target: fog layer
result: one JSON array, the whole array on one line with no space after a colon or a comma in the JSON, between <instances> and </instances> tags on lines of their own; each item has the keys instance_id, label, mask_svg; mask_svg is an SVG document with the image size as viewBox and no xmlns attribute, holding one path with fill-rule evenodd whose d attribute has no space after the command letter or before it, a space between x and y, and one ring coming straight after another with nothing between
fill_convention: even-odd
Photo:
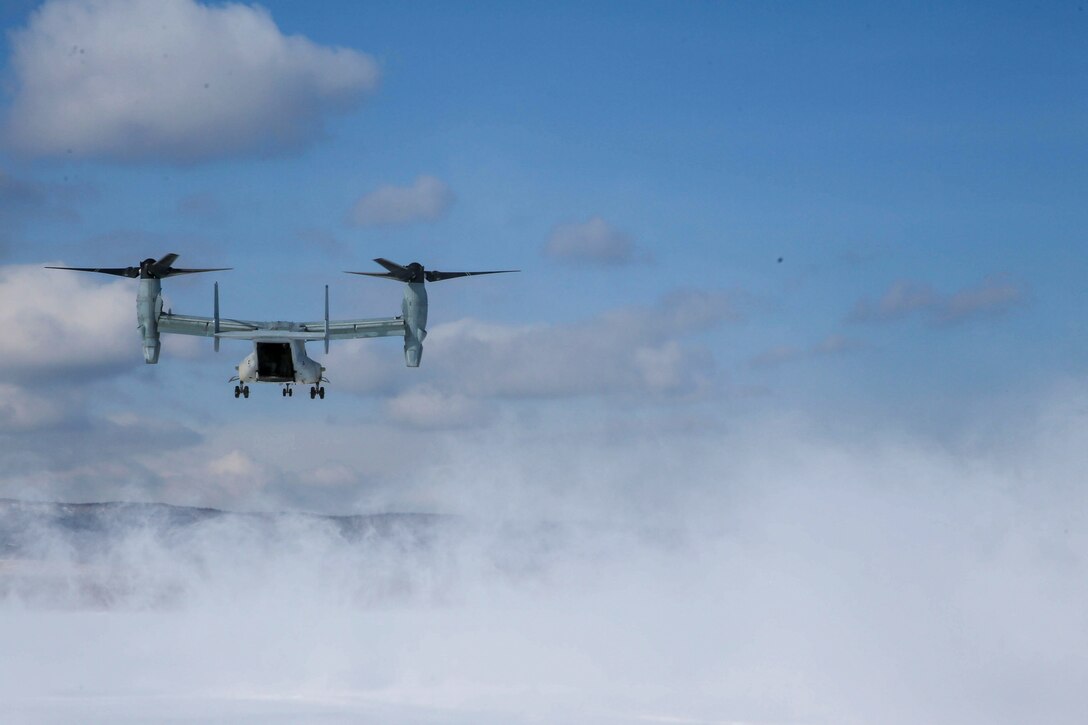
<instances>
[{"instance_id":1,"label":"fog layer","mask_svg":"<svg viewBox=\"0 0 1088 725\"><path fill-rule=\"evenodd\" d=\"M202 513L156 506L100 509L96 525L75 529L58 508L7 502L0 581L0 710L5 722L113 722L636 723L1080 723L1087 706L1088 585L1083 397L1074 392L1005 425L992 420L941 442L885 432L827 433L812 421L762 424L736 435L706 434L640 476L586 493L579 517L541 520L529 503L504 515L360 518ZM529 485L479 470L480 488L463 488L466 496ZM653 488L657 512L641 516L624 496ZM543 493L521 491L507 500L533 502ZM579 496L566 489L564 511L574 511Z\"/></svg>"}]
</instances>

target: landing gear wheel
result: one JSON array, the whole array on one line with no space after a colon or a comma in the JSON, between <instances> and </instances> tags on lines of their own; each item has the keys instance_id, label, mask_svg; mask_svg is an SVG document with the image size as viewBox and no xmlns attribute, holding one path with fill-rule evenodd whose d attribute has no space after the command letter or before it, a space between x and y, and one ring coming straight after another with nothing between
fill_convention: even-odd
<instances>
[{"instance_id":1,"label":"landing gear wheel","mask_svg":"<svg viewBox=\"0 0 1088 725\"><path fill-rule=\"evenodd\" d=\"M317 390L315 387L311 387L310 390L310 398L313 399L317 396Z\"/></svg>"},{"instance_id":2,"label":"landing gear wheel","mask_svg":"<svg viewBox=\"0 0 1088 725\"><path fill-rule=\"evenodd\" d=\"M282 397L287 397L288 393L288 390L285 386L281 391Z\"/></svg>"},{"instance_id":3,"label":"landing gear wheel","mask_svg":"<svg viewBox=\"0 0 1088 725\"><path fill-rule=\"evenodd\" d=\"M287 390L287 396L289 397L293 397L293 388L288 387Z\"/></svg>"},{"instance_id":4,"label":"landing gear wheel","mask_svg":"<svg viewBox=\"0 0 1088 725\"><path fill-rule=\"evenodd\" d=\"M325 389L322 385L318 390L318 395L320 399L324 399L325 397Z\"/></svg>"},{"instance_id":5,"label":"landing gear wheel","mask_svg":"<svg viewBox=\"0 0 1088 725\"><path fill-rule=\"evenodd\" d=\"M234 388L234 396L235 398L239 398L241 394L241 387L236 385Z\"/></svg>"},{"instance_id":6,"label":"landing gear wheel","mask_svg":"<svg viewBox=\"0 0 1088 725\"><path fill-rule=\"evenodd\" d=\"M244 398L248 399L248 398L250 394L250 389L248 385L247 385L242 388L242 394Z\"/></svg>"}]
</instances>

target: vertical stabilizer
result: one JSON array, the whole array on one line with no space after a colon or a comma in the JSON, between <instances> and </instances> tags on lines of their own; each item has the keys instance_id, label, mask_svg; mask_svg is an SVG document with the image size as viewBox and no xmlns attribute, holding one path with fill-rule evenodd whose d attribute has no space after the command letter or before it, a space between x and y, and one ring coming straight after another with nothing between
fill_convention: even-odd
<instances>
[{"instance_id":1,"label":"vertical stabilizer","mask_svg":"<svg viewBox=\"0 0 1088 725\"><path fill-rule=\"evenodd\" d=\"M214 289L213 313L214 317L214 348L215 352L218 352L220 348L220 339L218 336L220 332L220 316L219 293L218 282L214 282Z\"/></svg>"}]
</instances>

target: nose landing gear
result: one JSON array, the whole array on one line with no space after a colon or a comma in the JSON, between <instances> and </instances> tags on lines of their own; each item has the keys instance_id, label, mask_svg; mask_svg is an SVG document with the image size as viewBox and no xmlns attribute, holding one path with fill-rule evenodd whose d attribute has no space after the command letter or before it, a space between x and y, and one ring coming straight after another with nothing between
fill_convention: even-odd
<instances>
[{"instance_id":1,"label":"nose landing gear","mask_svg":"<svg viewBox=\"0 0 1088 725\"><path fill-rule=\"evenodd\" d=\"M243 397L248 399L250 392L249 385L236 385L234 388L234 397L236 398Z\"/></svg>"},{"instance_id":2,"label":"nose landing gear","mask_svg":"<svg viewBox=\"0 0 1088 725\"><path fill-rule=\"evenodd\" d=\"M318 397L324 400L325 394L325 390L324 386L316 387L318 386L312 386L310 390L310 395L311 399Z\"/></svg>"}]
</instances>

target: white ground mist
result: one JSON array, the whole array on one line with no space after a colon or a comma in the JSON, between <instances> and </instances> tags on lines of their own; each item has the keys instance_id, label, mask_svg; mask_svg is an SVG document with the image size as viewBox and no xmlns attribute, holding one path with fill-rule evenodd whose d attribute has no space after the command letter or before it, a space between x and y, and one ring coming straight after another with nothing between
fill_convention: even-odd
<instances>
[{"instance_id":1,"label":"white ground mist","mask_svg":"<svg viewBox=\"0 0 1088 725\"><path fill-rule=\"evenodd\" d=\"M796 421L760 425L732 435L708 434L642 474L629 470L629 488L587 490L577 523L533 521L535 494L524 490L507 498L507 517L446 517L423 543L409 530L349 542L323 519L288 515L269 525L254 517L221 517L171 539L137 527L114 540L93 563L115 594L89 604L62 586L45 599L8 592L0 609L0 719L7 722L725 723L1080 723L1088 703L1082 685L1088 678L1088 496L1084 491L1086 408L1082 391L1071 388L1043 406L939 442L873 430L848 436ZM87 559L58 536L39 532L35 559L4 563L6 568L35 566L71 583ZM478 467L479 493L537 485L505 465L495 481ZM655 488L659 513L643 525L622 499ZM536 457L541 452L509 450L503 455ZM563 511L579 500L568 487Z\"/></svg>"}]
</instances>

